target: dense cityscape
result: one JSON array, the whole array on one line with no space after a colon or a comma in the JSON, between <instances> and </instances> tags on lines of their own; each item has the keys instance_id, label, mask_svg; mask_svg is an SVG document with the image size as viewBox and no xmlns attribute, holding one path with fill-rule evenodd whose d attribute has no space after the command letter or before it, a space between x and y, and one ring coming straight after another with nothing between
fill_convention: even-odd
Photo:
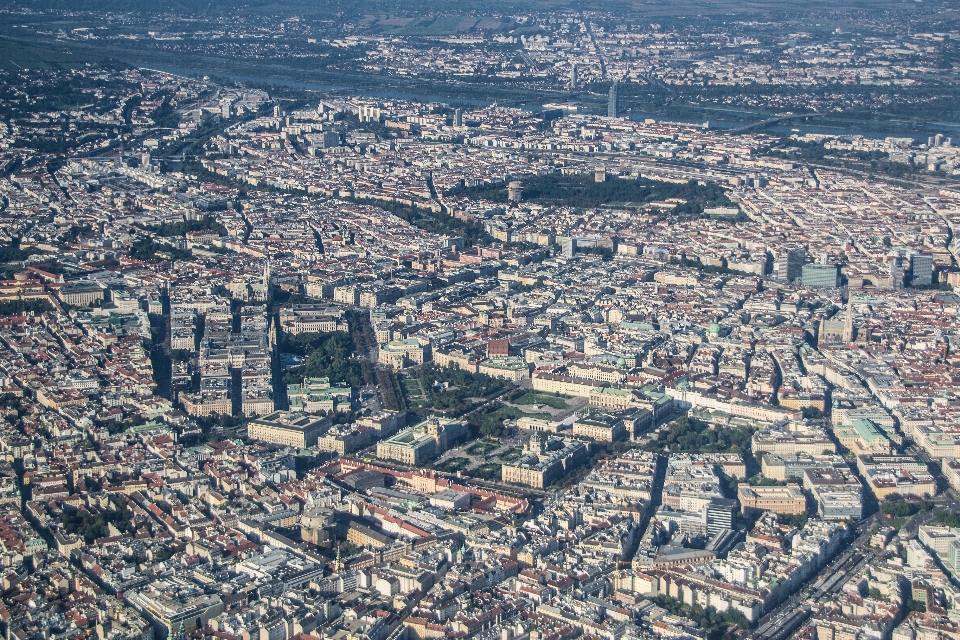
<instances>
[{"instance_id":1,"label":"dense cityscape","mask_svg":"<svg viewBox=\"0 0 960 640\"><path fill-rule=\"evenodd\" d=\"M108 2L0 2L0 559L0 631L7 640L569 640L688 639L711 640L960 640L960 294L960 36L960 7L888 0L862 11L818 0L808 15L786 13L761 1L630 5L629 9L544 7L350 7L214 2L203 12L170 0L118 9Z\"/></svg>"}]
</instances>

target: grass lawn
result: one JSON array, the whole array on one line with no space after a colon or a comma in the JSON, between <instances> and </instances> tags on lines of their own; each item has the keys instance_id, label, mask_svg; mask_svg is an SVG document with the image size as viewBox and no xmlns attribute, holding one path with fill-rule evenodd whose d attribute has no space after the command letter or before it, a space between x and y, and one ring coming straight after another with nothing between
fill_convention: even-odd
<instances>
[{"instance_id":1,"label":"grass lawn","mask_svg":"<svg viewBox=\"0 0 960 640\"><path fill-rule=\"evenodd\" d=\"M567 409L567 403L564 398L550 395L529 392L512 401L512 404L521 405L528 405L539 404L548 406L557 409Z\"/></svg>"},{"instance_id":2,"label":"grass lawn","mask_svg":"<svg viewBox=\"0 0 960 640\"><path fill-rule=\"evenodd\" d=\"M12 41L0 41L0 69L14 70L43 68L47 69L58 66L78 66L93 59L87 56L72 54L64 50L59 50L42 45L34 46Z\"/></svg>"},{"instance_id":3,"label":"grass lawn","mask_svg":"<svg viewBox=\"0 0 960 640\"><path fill-rule=\"evenodd\" d=\"M452 473L457 471L461 471L470 465L470 459L463 457L453 457L441 463L434 465L434 469L444 472Z\"/></svg>"},{"instance_id":4,"label":"grass lawn","mask_svg":"<svg viewBox=\"0 0 960 640\"><path fill-rule=\"evenodd\" d=\"M517 459L521 456L523 451L522 447L513 447L504 451L498 455L498 459L504 462L511 462Z\"/></svg>"},{"instance_id":5,"label":"grass lawn","mask_svg":"<svg viewBox=\"0 0 960 640\"><path fill-rule=\"evenodd\" d=\"M407 393L411 398L416 397L421 397L423 393L418 379L405 378L403 381L404 386Z\"/></svg>"},{"instance_id":6,"label":"grass lawn","mask_svg":"<svg viewBox=\"0 0 960 640\"><path fill-rule=\"evenodd\" d=\"M486 440L476 442L465 450L467 453L473 456L486 456L500 446L498 443Z\"/></svg>"},{"instance_id":7,"label":"grass lawn","mask_svg":"<svg viewBox=\"0 0 960 640\"><path fill-rule=\"evenodd\" d=\"M491 463L487 463L474 468L466 472L470 476L481 479L495 481L499 481L502 477L500 464Z\"/></svg>"}]
</instances>

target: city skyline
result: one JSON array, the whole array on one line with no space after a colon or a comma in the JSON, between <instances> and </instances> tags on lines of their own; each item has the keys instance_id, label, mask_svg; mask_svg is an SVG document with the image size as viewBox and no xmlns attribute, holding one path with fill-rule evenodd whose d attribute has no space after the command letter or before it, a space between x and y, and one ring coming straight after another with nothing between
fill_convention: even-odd
<instances>
[{"instance_id":1,"label":"city skyline","mask_svg":"<svg viewBox=\"0 0 960 640\"><path fill-rule=\"evenodd\" d=\"M810 3L802 9L764 1L530 6L226 2L194 7L172 0L154 4L0 2L0 559L0 631L10 640L404 640L438 639L941 640L960 638L960 239L960 11L949 2Z\"/></svg>"}]
</instances>

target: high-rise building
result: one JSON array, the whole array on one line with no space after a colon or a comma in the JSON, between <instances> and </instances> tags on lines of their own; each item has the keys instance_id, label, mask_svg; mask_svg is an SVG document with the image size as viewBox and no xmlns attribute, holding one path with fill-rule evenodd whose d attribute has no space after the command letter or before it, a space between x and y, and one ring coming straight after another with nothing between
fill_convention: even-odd
<instances>
[{"instance_id":1,"label":"high-rise building","mask_svg":"<svg viewBox=\"0 0 960 640\"><path fill-rule=\"evenodd\" d=\"M802 284L805 287L815 287L834 288L838 286L838 277L837 266L834 264L819 264L811 263L803 265L801 274Z\"/></svg>"},{"instance_id":2,"label":"high-rise building","mask_svg":"<svg viewBox=\"0 0 960 640\"><path fill-rule=\"evenodd\" d=\"M893 289L901 289L904 285L905 276L904 261L902 257L898 256L894 256L890 262L888 288Z\"/></svg>"},{"instance_id":3,"label":"high-rise building","mask_svg":"<svg viewBox=\"0 0 960 640\"><path fill-rule=\"evenodd\" d=\"M576 63L572 63L570 71L569 83L571 89L576 89L578 82L578 68Z\"/></svg>"},{"instance_id":4,"label":"high-rise building","mask_svg":"<svg viewBox=\"0 0 960 640\"><path fill-rule=\"evenodd\" d=\"M736 515L738 508L737 500L718 497L713 497L705 508L707 531L708 535L715 535L726 529L734 529L736 521Z\"/></svg>"},{"instance_id":5,"label":"high-rise building","mask_svg":"<svg viewBox=\"0 0 960 640\"><path fill-rule=\"evenodd\" d=\"M791 282L801 276L802 270L806 255L805 249L799 247L783 248L777 256L776 262L774 266L774 275L776 279L785 282Z\"/></svg>"},{"instance_id":6,"label":"high-rise building","mask_svg":"<svg viewBox=\"0 0 960 640\"><path fill-rule=\"evenodd\" d=\"M615 81L610 88L608 96L608 103L607 116L613 118L618 117L618 100L619 82Z\"/></svg>"},{"instance_id":7,"label":"high-rise building","mask_svg":"<svg viewBox=\"0 0 960 640\"><path fill-rule=\"evenodd\" d=\"M513 202L520 202L522 198L522 183L519 181L511 181L508 185L508 199Z\"/></svg>"},{"instance_id":8,"label":"high-rise building","mask_svg":"<svg viewBox=\"0 0 960 640\"><path fill-rule=\"evenodd\" d=\"M462 113L462 109L459 108L454 111L453 122L454 127L463 127Z\"/></svg>"},{"instance_id":9,"label":"high-rise building","mask_svg":"<svg viewBox=\"0 0 960 640\"><path fill-rule=\"evenodd\" d=\"M322 140L321 140L323 148L331 148L340 146L340 136L339 132L335 131L325 131L322 136Z\"/></svg>"},{"instance_id":10,"label":"high-rise building","mask_svg":"<svg viewBox=\"0 0 960 640\"><path fill-rule=\"evenodd\" d=\"M911 286L928 286L932 284L933 264L933 260L932 255L923 253L911 253L910 258L910 282Z\"/></svg>"}]
</instances>

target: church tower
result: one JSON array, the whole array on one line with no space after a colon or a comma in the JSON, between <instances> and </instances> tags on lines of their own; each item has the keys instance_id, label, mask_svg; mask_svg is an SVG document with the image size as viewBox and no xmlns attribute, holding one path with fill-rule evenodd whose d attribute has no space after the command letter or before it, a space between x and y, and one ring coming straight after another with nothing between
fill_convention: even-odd
<instances>
[{"instance_id":1,"label":"church tower","mask_svg":"<svg viewBox=\"0 0 960 640\"><path fill-rule=\"evenodd\" d=\"M853 322L853 314L852 303L848 300L846 311L843 330L842 339L843 343L847 344L853 342L855 336L855 332Z\"/></svg>"}]
</instances>

